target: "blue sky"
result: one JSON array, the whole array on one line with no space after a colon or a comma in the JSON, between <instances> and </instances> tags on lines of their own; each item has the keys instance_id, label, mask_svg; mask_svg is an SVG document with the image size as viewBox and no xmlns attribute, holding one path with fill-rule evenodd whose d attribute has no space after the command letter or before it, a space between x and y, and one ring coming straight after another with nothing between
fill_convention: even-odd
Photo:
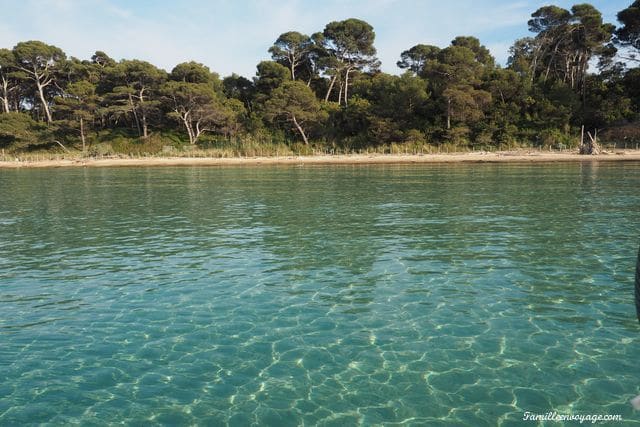
<instances>
[{"instance_id":1,"label":"blue sky","mask_svg":"<svg viewBox=\"0 0 640 427\"><path fill-rule=\"evenodd\" d=\"M18 41L41 40L62 48L68 55L87 60L95 50L103 50L115 59L130 58L143 59L168 70L178 63L190 60L200 61L225 77L233 72L253 77L258 61L269 58L267 50L280 33L293 30L309 34L322 30L328 22L354 17L370 22L376 33L376 44L383 71L399 73L395 64L401 52L418 43L446 46L456 35L475 35L489 48L500 63L505 64L509 48L515 39L528 35L526 23L532 12L543 5L552 4L567 8L581 0L572 1L440 0L289 0L70 0L0 0L0 47L13 47ZM590 2L601 11L608 22L615 22L616 13L630 5L633 0L596 0Z\"/></svg>"}]
</instances>

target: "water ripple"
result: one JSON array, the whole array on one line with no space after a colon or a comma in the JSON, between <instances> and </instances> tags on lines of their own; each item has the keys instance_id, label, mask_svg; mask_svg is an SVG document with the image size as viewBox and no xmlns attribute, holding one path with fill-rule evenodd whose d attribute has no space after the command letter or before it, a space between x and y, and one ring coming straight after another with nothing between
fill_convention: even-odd
<instances>
[{"instance_id":1,"label":"water ripple","mask_svg":"<svg viewBox=\"0 0 640 427\"><path fill-rule=\"evenodd\" d=\"M0 171L0 195L3 201L0 229L0 425L115 423L153 425L516 425L525 413L622 414L627 425L640 425L627 400L640 393L637 355L640 350L630 284L640 231L636 216L640 208L640 164L599 165L587 163L566 165L381 166L113 169Z\"/></svg>"}]
</instances>

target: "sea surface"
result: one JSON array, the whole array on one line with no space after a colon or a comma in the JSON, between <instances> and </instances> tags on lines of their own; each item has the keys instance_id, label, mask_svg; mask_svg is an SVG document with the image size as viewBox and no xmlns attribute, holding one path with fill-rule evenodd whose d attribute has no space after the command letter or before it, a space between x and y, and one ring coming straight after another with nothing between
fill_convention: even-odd
<instances>
[{"instance_id":1,"label":"sea surface","mask_svg":"<svg viewBox=\"0 0 640 427\"><path fill-rule=\"evenodd\" d=\"M628 401L640 393L640 329L633 304L633 275L640 238L640 163L511 164L212 167L0 170L0 426L61 425L346 426L353 425L522 426L525 414L620 415L624 421L614 425L640 425L640 411L634 411Z\"/></svg>"}]
</instances>

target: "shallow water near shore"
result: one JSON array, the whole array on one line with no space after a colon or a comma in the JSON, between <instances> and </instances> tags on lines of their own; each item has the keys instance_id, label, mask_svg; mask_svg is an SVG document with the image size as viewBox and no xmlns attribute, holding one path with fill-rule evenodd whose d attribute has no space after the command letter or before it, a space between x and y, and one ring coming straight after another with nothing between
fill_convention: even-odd
<instances>
[{"instance_id":1,"label":"shallow water near shore","mask_svg":"<svg viewBox=\"0 0 640 427\"><path fill-rule=\"evenodd\" d=\"M640 162L584 164L379 165L59 169L0 170L0 425L51 424L218 425L521 425L525 413L620 414L628 425L640 425L640 416L628 402L640 392L640 331L633 304L633 275L640 236Z\"/></svg>"}]
</instances>

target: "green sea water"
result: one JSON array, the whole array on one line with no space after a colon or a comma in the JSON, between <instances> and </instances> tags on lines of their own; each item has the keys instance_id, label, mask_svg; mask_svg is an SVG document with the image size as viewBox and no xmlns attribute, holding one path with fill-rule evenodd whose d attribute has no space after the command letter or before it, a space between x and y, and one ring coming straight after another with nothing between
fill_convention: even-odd
<instances>
[{"instance_id":1,"label":"green sea water","mask_svg":"<svg viewBox=\"0 0 640 427\"><path fill-rule=\"evenodd\" d=\"M103 425L304 426L395 425L509 426L525 424L524 413L620 415L624 421L614 425L640 425L640 415L628 402L640 392L640 325L635 317L632 280L640 237L640 163L584 163L544 165L294 166L219 168L149 168L0 170L0 425Z\"/></svg>"}]
</instances>

